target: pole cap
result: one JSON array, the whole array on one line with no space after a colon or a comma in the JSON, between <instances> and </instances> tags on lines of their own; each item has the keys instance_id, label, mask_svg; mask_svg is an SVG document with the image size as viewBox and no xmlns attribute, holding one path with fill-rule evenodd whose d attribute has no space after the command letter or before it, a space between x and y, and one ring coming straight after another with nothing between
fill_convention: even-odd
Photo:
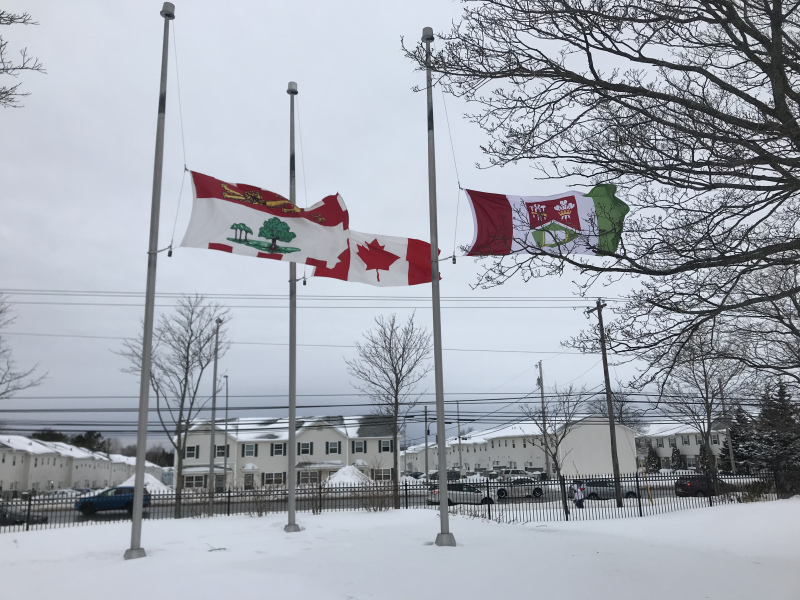
<instances>
[{"instance_id":1,"label":"pole cap","mask_svg":"<svg viewBox=\"0 0 800 600\"><path fill-rule=\"evenodd\" d=\"M426 27L424 28L423 29L422 38L422 42L432 42L434 41L434 37L433 30L431 27Z\"/></svg>"},{"instance_id":2,"label":"pole cap","mask_svg":"<svg viewBox=\"0 0 800 600\"><path fill-rule=\"evenodd\" d=\"M169 2L164 2L160 15L166 19L171 20L175 19L175 7L173 3Z\"/></svg>"},{"instance_id":3,"label":"pole cap","mask_svg":"<svg viewBox=\"0 0 800 600\"><path fill-rule=\"evenodd\" d=\"M296 95L298 94L297 83L292 81L291 80L288 84L288 86L287 93L291 95Z\"/></svg>"}]
</instances>

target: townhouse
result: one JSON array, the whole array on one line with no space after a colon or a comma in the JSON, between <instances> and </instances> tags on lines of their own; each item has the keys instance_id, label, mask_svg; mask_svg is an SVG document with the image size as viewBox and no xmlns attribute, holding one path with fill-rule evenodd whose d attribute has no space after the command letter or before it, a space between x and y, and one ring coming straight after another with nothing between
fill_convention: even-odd
<instances>
[{"instance_id":1,"label":"townhouse","mask_svg":"<svg viewBox=\"0 0 800 600\"><path fill-rule=\"evenodd\" d=\"M345 466L352 465L375 480L391 480L394 455L391 419L381 416L362 416L297 417L296 422L296 468L298 484L316 484ZM289 427L287 418L239 418L216 422L213 464L216 490L221 490L229 487L250 489L273 484L285 484L287 480ZM202 421L191 425L187 433L182 473L184 488L203 488L207 486L211 460L211 421Z\"/></svg>"},{"instance_id":2,"label":"townhouse","mask_svg":"<svg viewBox=\"0 0 800 600\"><path fill-rule=\"evenodd\" d=\"M649 447L654 448L661 463L661 468L670 468L673 449L677 448L682 457L685 468L694 470L697 466L701 447L703 443L703 437L697 429L685 424L665 420L663 423L649 425L645 433L638 437L640 451L639 455L643 463L647 455ZM719 456L727 440L725 425L717 424L711 427L711 450L715 458Z\"/></svg>"},{"instance_id":3,"label":"townhouse","mask_svg":"<svg viewBox=\"0 0 800 600\"><path fill-rule=\"evenodd\" d=\"M446 441L447 468L478 472L506 469L518 469L534 472L546 471L547 464L541 432L538 426L530 421L520 421L514 423L464 435ZM592 415L572 424L559 448L559 456L563 475L612 473L612 466L608 420L602 416ZM636 468L635 432L629 427L617 424L615 428L620 472L633 472ZM402 466L407 472L425 471L425 445L416 445L407 449L402 455ZM429 444L427 452L429 469L439 469L437 444Z\"/></svg>"}]
</instances>

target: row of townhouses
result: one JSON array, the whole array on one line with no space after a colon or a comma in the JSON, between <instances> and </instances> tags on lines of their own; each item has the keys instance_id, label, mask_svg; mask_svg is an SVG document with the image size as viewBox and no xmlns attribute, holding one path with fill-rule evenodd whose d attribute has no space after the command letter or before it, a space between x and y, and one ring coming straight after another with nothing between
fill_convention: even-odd
<instances>
[{"instance_id":1,"label":"row of townhouses","mask_svg":"<svg viewBox=\"0 0 800 600\"><path fill-rule=\"evenodd\" d=\"M672 453L674 448L678 449L688 469L696 469L700 453L700 449L703 444L703 438L697 430L687 425L669 421L663 423L650 425L645 432L636 440L639 444L639 455L643 462L647 455L649 446L654 448L661 462L661 468L670 468ZM719 424L711 427L711 450L713 455L718 457L727 441L725 425Z\"/></svg>"},{"instance_id":2,"label":"row of townhouses","mask_svg":"<svg viewBox=\"0 0 800 600\"><path fill-rule=\"evenodd\" d=\"M391 480L395 449L392 437L392 421L381 415L355 416L297 417L296 422L296 460L297 481L301 484L316 484L345 466L351 465L375 480ZM237 418L216 422L214 437L213 469L216 489L237 488L253 489L265 485L287 483L289 419ZM203 488L207 486L212 459L211 452L211 421L201 421L191 426L187 433L182 472L183 484L185 488Z\"/></svg>"},{"instance_id":3,"label":"row of townhouses","mask_svg":"<svg viewBox=\"0 0 800 600\"><path fill-rule=\"evenodd\" d=\"M0 497L11 497L22 491L41 491L66 488L101 488L118 485L135 474L135 458L120 455L94 452L64 443L40 441L21 436L0 434ZM146 466L146 472L161 481L161 468L148 462Z\"/></svg>"},{"instance_id":4,"label":"row of townhouses","mask_svg":"<svg viewBox=\"0 0 800 600\"><path fill-rule=\"evenodd\" d=\"M479 472L503 469L517 469L533 472L545 472L547 464L541 432L537 425L530 421L521 421L477 432L473 432L446 440L446 468L471 472ZM571 475L613 472L609 438L609 428L607 419L597 416L590 416L573 425L567 433L559 447L559 456L563 475ZM438 444L429 444L427 448L423 444L410 447L401 455L403 468L410 472L418 471L425 472L426 463L429 470L439 470ZM636 456L635 431L623 425L616 425L616 434L620 472L633 472L636 468Z\"/></svg>"}]
</instances>

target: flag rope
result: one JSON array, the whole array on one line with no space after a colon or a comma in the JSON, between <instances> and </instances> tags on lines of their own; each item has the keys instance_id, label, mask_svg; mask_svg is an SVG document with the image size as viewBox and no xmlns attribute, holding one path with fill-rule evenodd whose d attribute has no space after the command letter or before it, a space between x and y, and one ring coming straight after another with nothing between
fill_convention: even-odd
<instances>
[{"instance_id":1,"label":"flag rope","mask_svg":"<svg viewBox=\"0 0 800 600\"><path fill-rule=\"evenodd\" d=\"M172 257L172 251L174 242L174 238L185 181L187 170L188 172L185 142L184 127L182 112L182 105L179 72L175 22L173 18L171 22L175 66L176 82L179 110L179 118L182 146L184 169L175 213L175 217L170 242L168 249L168 257Z\"/></svg>"},{"instance_id":2,"label":"flag rope","mask_svg":"<svg viewBox=\"0 0 800 600\"><path fill-rule=\"evenodd\" d=\"M299 143L299 151L303 183L304 201L304 210L308 205L304 154L303 155L304 147L302 139L302 134L300 114L299 97L295 97L297 117L297 123ZM304 263L303 268L302 284L305 286L307 281L307 265Z\"/></svg>"},{"instance_id":3,"label":"flag rope","mask_svg":"<svg viewBox=\"0 0 800 600\"><path fill-rule=\"evenodd\" d=\"M455 225L453 243L453 255L447 258L452 258L454 265L456 261L456 249L458 225L458 220L460 205L461 192L463 189L460 182L460 178L457 163L449 120L445 99L444 89L440 88L445 115L451 149L451 154L453 159L457 180L458 187L456 208Z\"/></svg>"}]
</instances>

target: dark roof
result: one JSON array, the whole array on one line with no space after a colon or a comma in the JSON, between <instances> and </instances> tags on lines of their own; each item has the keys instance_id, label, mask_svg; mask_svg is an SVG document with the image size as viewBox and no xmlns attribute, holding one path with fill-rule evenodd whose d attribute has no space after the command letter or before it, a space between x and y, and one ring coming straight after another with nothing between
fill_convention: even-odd
<instances>
[{"instance_id":1,"label":"dark roof","mask_svg":"<svg viewBox=\"0 0 800 600\"><path fill-rule=\"evenodd\" d=\"M391 417L380 415L370 415L361 417L359 427L355 436L361 438L382 437L389 437L393 436L393 421Z\"/></svg>"}]
</instances>

